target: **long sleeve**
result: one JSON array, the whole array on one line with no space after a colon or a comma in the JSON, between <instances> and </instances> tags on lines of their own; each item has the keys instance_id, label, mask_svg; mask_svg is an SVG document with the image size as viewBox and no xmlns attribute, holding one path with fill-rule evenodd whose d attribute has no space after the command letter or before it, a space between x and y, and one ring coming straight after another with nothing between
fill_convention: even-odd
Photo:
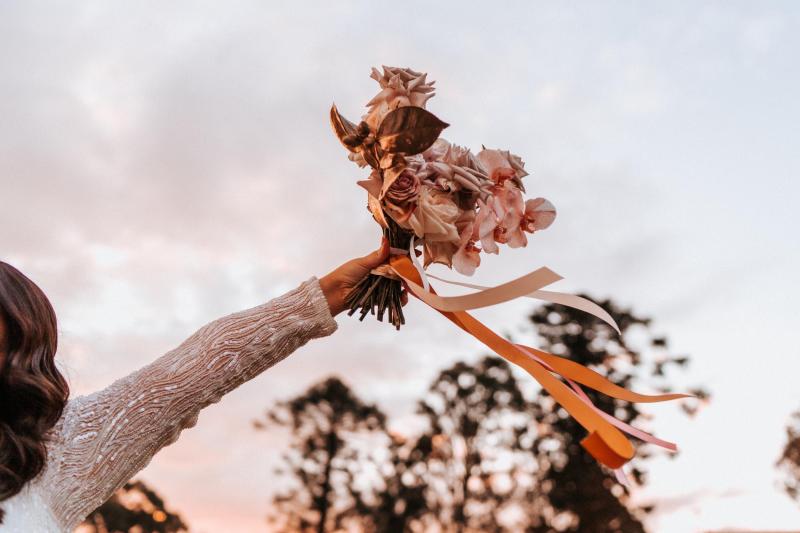
<instances>
[{"instance_id":1,"label":"long sleeve","mask_svg":"<svg viewBox=\"0 0 800 533\"><path fill-rule=\"evenodd\" d=\"M287 293L255 308L236 313L207 324L176 348L150 364L96 393L71 400L56 430L45 475L49 503L55 518L70 532L89 513L145 466L160 449L176 440L183 429L193 426L201 409L220 400L222 396L281 360L311 339L332 334L337 328L316 277L312 277Z\"/></svg>"}]
</instances>

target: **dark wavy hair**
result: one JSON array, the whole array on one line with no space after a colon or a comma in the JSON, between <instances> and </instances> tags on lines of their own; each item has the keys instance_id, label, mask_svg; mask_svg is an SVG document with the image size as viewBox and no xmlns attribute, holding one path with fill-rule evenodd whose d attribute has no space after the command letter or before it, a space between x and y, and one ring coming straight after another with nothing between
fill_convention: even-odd
<instances>
[{"instance_id":1,"label":"dark wavy hair","mask_svg":"<svg viewBox=\"0 0 800 533\"><path fill-rule=\"evenodd\" d=\"M17 269L0 260L0 319L5 330L5 343L0 337L0 427L0 502L17 494L28 481L36 477L44 468L47 454L45 437L61 416L69 395L68 384L57 368L54 359L57 347L57 323L55 313L48 299L40 288ZM4 513L0 508L0 524Z\"/></svg>"}]
</instances>

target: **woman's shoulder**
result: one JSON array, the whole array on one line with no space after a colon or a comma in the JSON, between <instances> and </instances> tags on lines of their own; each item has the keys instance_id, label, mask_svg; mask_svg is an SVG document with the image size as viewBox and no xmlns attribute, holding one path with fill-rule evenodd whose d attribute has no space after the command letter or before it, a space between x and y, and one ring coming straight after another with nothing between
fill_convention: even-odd
<instances>
[{"instance_id":1,"label":"woman's shoulder","mask_svg":"<svg viewBox=\"0 0 800 533\"><path fill-rule=\"evenodd\" d=\"M66 479L70 478L75 465L71 457L80 447L80 441L85 440L89 444L83 426L81 413L85 413L93 395L70 397L67 402L58 421L48 432L46 445L47 449L47 458L45 467L38 477L31 482L31 490L37 492L55 517L59 517L61 508L60 502L65 498Z\"/></svg>"},{"instance_id":2,"label":"woman's shoulder","mask_svg":"<svg viewBox=\"0 0 800 533\"><path fill-rule=\"evenodd\" d=\"M61 453L69 442L75 444L74 440L80 437L81 413L85 412L87 405L91 403L92 395L82 395L69 398L59 418L56 423L49 431L47 435L47 441L48 458L45 470L45 474L52 470L58 470L61 460Z\"/></svg>"},{"instance_id":3,"label":"woman's shoulder","mask_svg":"<svg viewBox=\"0 0 800 533\"><path fill-rule=\"evenodd\" d=\"M105 410L109 408L109 404L114 404L113 398L108 395L102 395L103 390L76 396L70 396L56 424L51 429L49 434L51 442L57 443L66 435L78 436L82 433L82 428L89 421L103 415ZM134 379L130 374L117 380L113 385L118 385L122 382Z\"/></svg>"},{"instance_id":4,"label":"woman's shoulder","mask_svg":"<svg viewBox=\"0 0 800 533\"><path fill-rule=\"evenodd\" d=\"M58 435L62 434L69 418L73 415L75 408L82 400L84 396L74 397L71 396L65 404L61 414L55 425L50 430L48 434L48 441L51 442L58 439Z\"/></svg>"}]
</instances>

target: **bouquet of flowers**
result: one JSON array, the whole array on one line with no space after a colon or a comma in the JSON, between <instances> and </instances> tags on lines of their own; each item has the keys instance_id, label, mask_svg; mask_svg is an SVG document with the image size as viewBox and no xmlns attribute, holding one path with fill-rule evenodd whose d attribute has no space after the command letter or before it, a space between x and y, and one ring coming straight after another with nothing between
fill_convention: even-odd
<instances>
[{"instance_id":1,"label":"bouquet of flowers","mask_svg":"<svg viewBox=\"0 0 800 533\"><path fill-rule=\"evenodd\" d=\"M547 228L555 220L556 212L552 204L543 198L524 199L523 177L527 176L522 159L508 151L484 148L476 154L439 136L447 124L425 109L426 102L434 95L434 81L427 81L427 75L408 69L383 66L383 73L373 68L371 77L379 83L381 91L367 104L367 112L357 125L344 118L334 105L331 110L331 123L337 136L350 153L350 158L361 167L371 166L372 171L367 179L358 182L368 193L368 207L376 221L381 225L393 251L410 254L416 259L416 245L422 245L423 269L432 263L441 263L469 277L479 265L481 252L499 254L499 243L514 248L527 246L527 234ZM348 301L349 315L361 310L361 320L371 311L381 321L385 311L389 311L389 321L399 329L404 320L400 303L401 283L385 270L371 274L352 292Z\"/></svg>"},{"instance_id":2,"label":"bouquet of flowers","mask_svg":"<svg viewBox=\"0 0 800 533\"><path fill-rule=\"evenodd\" d=\"M499 243L514 248L527 246L527 235L549 227L556 215L553 205L543 198L524 199L523 179L527 175L521 158L507 151L483 148L477 155L438 136L448 125L424 108L434 90L426 75L409 69L384 67L382 73L373 68L372 75L382 90L367 104L367 112L358 124L346 120L333 105L330 115L333 129L355 163L372 168L369 178L358 182L367 192L367 205L375 220L381 225L391 247L389 262L374 270L351 291L347 302L351 315L360 310L362 319L371 311L380 321L387 310L391 324L398 328L404 323L400 299L403 287L505 359L525 369L589 433L580 443L601 463L616 470L619 479L625 482L621 467L634 456L634 449L625 434L674 451L675 445L630 426L596 407L581 387L589 387L619 400L641 402L659 402L687 397L683 394L644 395L623 389L596 372L567 359L504 339L465 311L493 305L519 297L529 297L569 306L594 315L620 331L612 317L595 303L574 295L540 289L562 278L545 266L512 281L490 288L428 276L424 268L433 263L440 263L470 276L480 264L481 253L499 253ZM481 291L465 295L441 298L430 286L428 277Z\"/></svg>"}]
</instances>

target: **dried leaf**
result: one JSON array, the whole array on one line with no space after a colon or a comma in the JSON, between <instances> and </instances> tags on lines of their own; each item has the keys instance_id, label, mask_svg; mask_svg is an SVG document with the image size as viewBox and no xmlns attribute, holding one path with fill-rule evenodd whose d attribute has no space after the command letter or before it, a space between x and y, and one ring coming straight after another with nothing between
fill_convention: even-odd
<instances>
[{"instance_id":1,"label":"dried leaf","mask_svg":"<svg viewBox=\"0 0 800 533\"><path fill-rule=\"evenodd\" d=\"M392 167L383 171L383 181L381 189L378 198L382 200L388 190L392 185L396 181L406 168L405 163Z\"/></svg>"},{"instance_id":2,"label":"dried leaf","mask_svg":"<svg viewBox=\"0 0 800 533\"><path fill-rule=\"evenodd\" d=\"M373 170L368 179L358 181L357 184L365 189L369 194L377 199L381 196L382 182L382 178L381 173L377 170Z\"/></svg>"},{"instance_id":3,"label":"dried leaf","mask_svg":"<svg viewBox=\"0 0 800 533\"><path fill-rule=\"evenodd\" d=\"M353 140L358 138L357 130L357 126L342 116L334 104L331 108L330 113L330 119L332 127L337 137L348 150L352 152L356 151Z\"/></svg>"},{"instance_id":4,"label":"dried leaf","mask_svg":"<svg viewBox=\"0 0 800 533\"><path fill-rule=\"evenodd\" d=\"M365 146L363 145L359 146L358 150L362 155L367 163L373 168L378 169L380 164L379 161L380 159L376 152L377 145L374 144L370 146Z\"/></svg>"},{"instance_id":5,"label":"dried leaf","mask_svg":"<svg viewBox=\"0 0 800 533\"><path fill-rule=\"evenodd\" d=\"M404 157L401 155L388 152L385 152L380 160L380 168L384 170L396 166L400 165L404 163Z\"/></svg>"},{"instance_id":6,"label":"dried leaf","mask_svg":"<svg viewBox=\"0 0 800 533\"><path fill-rule=\"evenodd\" d=\"M377 137L378 143L385 152L412 155L423 152L435 142L441 131L449 125L434 115L421 107L407 106L395 109L385 116L378 130Z\"/></svg>"},{"instance_id":7,"label":"dried leaf","mask_svg":"<svg viewBox=\"0 0 800 533\"><path fill-rule=\"evenodd\" d=\"M368 194L368 207L372 214L374 219L384 228L388 227L388 223L383 212L383 209L379 200L370 194Z\"/></svg>"}]
</instances>

